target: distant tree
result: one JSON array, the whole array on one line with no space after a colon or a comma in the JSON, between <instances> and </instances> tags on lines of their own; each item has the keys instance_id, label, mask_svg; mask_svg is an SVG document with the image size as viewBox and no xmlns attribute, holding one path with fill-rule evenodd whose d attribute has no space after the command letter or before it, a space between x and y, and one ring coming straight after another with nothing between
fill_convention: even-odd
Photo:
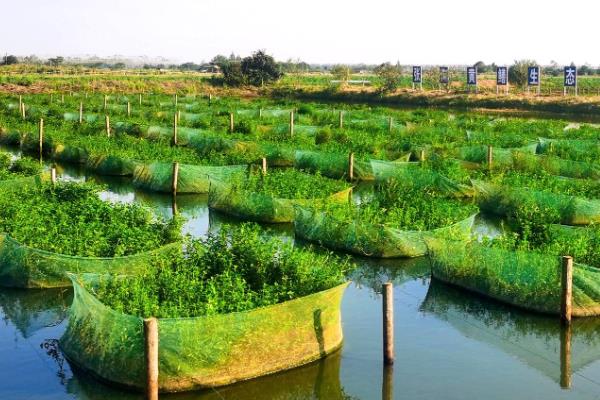
<instances>
[{"instance_id":1,"label":"distant tree","mask_svg":"<svg viewBox=\"0 0 600 400\"><path fill-rule=\"evenodd\" d=\"M210 64L216 65L220 67L221 67L226 64L230 61L226 56L222 55L216 55L210 62Z\"/></svg>"},{"instance_id":2,"label":"distant tree","mask_svg":"<svg viewBox=\"0 0 600 400\"><path fill-rule=\"evenodd\" d=\"M53 66L56 67L60 65L64 62L64 57L60 56L57 57L48 59L48 64Z\"/></svg>"},{"instance_id":3,"label":"distant tree","mask_svg":"<svg viewBox=\"0 0 600 400\"><path fill-rule=\"evenodd\" d=\"M126 68L126 64L122 62L118 62L113 65L112 64L112 69L119 70L124 69Z\"/></svg>"},{"instance_id":4,"label":"distant tree","mask_svg":"<svg viewBox=\"0 0 600 400\"><path fill-rule=\"evenodd\" d=\"M384 63L375 68L375 73L380 77L382 81L381 88L380 88L382 92L386 93L395 91L399 86L402 73L399 65L393 65L389 63Z\"/></svg>"},{"instance_id":5,"label":"distant tree","mask_svg":"<svg viewBox=\"0 0 600 400\"><path fill-rule=\"evenodd\" d=\"M226 85L233 86L242 86L245 82L244 75L243 75L240 62L228 62L227 63L220 65L223 76L223 80Z\"/></svg>"},{"instance_id":6,"label":"distant tree","mask_svg":"<svg viewBox=\"0 0 600 400\"><path fill-rule=\"evenodd\" d=\"M350 75L351 71L349 66L345 65L337 64L339 65L334 65L332 69L331 70L332 75L338 80L342 81L342 83L347 83L350 77Z\"/></svg>"},{"instance_id":7,"label":"distant tree","mask_svg":"<svg viewBox=\"0 0 600 400\"><path fill-rule=\"evenodd\" d=\"M482 61L478 61L472 66L476 67L478 72L483 73L487 72L489 71L489 67Z\"/></svg>"},{"instance_id":8,"label":"distant tree","mask_svg":"<svg viewBox=\"0 0 600 400\"><path fill-rule=\"evenodd\" d=\"M586 64L581 66L580 66L577 71L579 75L592 75L594 72L590 65Z\"/></svg>"},{"instance_id":9,"label":"distant tree","mask_svg":"<svg viewBox=\"0 0 600 400\"><path fill-rule=\"evenodd\" d=\"M529 66L536 66L537 62L534 60L515 60L514 64L509 67L509 81L514 85L521 86L525 86L527 83L527 75Z\"/></svg>"},{"instance_id":10,"label":"distant tree","mask_svg":"<svg viewBox=\"0 0 600 400\"><path fill-rule=\"evenodd\" d=\"M281 78L283 75L273 57L266 54L264 50L255 51L251 56L244 58L241 62L241 71L245 81L249 84L255 86L262 86L266 83L274 82Z\"/></svg>"},{"instance_id":11,"label":"distant tree","mask_svg":"<svg viewBox=\"0 0 600 400\"><path fill-rule=\"evenodd\" d=\"M11 65L16 64L18 63L18 59L16 56L12 55L7 55L3 57L2 61L2 65Z\"/></svg>"}]
</instances>

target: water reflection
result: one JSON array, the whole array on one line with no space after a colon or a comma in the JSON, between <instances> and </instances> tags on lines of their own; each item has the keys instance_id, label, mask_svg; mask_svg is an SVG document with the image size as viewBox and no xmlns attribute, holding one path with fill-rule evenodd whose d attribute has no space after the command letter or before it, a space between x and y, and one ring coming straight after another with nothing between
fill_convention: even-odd
<instances>
[{"instance_id":1,"label":"water reflection","mask_svg":"<svg viewBox=\"0 0 600 400\"><path fill-rule=\"evenodd\" d=\"M600 318L582 318L574 319L570 329L563 328L557 318L537 314L513 308L447 285L434 279L431 283L426 296L421 306L422 311L447 322L464 336L482 342L513 356L566 388L570 386L571 375L581 370L593 362L600 359Z\"/></svg>"}]
</instances>

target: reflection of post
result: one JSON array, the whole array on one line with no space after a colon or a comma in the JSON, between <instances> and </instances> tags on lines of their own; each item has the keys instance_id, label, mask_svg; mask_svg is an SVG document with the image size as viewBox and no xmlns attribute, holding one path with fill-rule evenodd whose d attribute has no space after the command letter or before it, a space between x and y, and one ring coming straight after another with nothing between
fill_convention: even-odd
<instances>
[{"instance_id":1,"label":"reflection of post","mask_svg":"<svg viewBox=\"0 0 600 400\"><path fill-rule=\"evenodd\" d=\"M176 195L174 192L172 195L172 214L174 219L176 217L178 213L178 209L176 199Z\"/></svg>"},{"instance_id":2,"label":"reflection of post","mask_svg":"<svg viewBox=\"0 0 600 400\"><path fill-rule=\"evenodd\" d=\"M383 285L383 341L384 365L392 365L394 362L394 327L393 304L393 286L391 282L388 282Z\"/></svg>"},{"instance_id":3,"label":"reflection of post","mask_svg":"<svg viewBox=\"0 0 600 400\"><path fill-rule=\"evenodd\" d=\"M561 326L560 337L560 382L561 388L566 389L571 388L571 346L572 328L571 324Z\"/></svg>"},{"instance_id":4,"label":"reflection of post","mask_svg":"<svg viewBox=\"0 0 600 400\"><path fill-rule=\"evenodd\" d=\"M382 400L392 400L394 396L393 395L393 366L389 365L385 365L383 369L382 395Z\"/></svg>"},{"instance_id":5,"label":"reflection of post","mask_svg":"<svg viewBox=\"0 0 600 400\"><path fill-rule=\"evenodd\" d=\"M561 275L561 319L564 324L571 324L572 304L572 288L573 266L573 261L572 257L568 256L562 256Z\"/></svg>"}]
</instances>

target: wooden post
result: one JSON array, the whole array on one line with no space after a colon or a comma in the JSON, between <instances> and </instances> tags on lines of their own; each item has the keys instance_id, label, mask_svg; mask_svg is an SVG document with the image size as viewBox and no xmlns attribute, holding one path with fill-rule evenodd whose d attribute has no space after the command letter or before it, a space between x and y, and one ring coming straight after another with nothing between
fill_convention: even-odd
<instances>
[{"instance_id":1,"label":"wooden post","mask_svg":"<svg viewBox=\"0 0 600 400\"><path fill-rule=\"evenodd\" d=\"M158 347L159 343L158 334L158 322L156 318L149 318L143 320L145 350L146 372L146 398L149 400L158 400L158 378L159 374L158 355Z\"/></svg>"},{"instance_id":2,"label":"wooden post","mask_svg":"<svg viewBox=\"0 0 600 400\"><path fill-rule=\"evenodd\" d=\"M106 115L105 118L105 129L108 137L112 136L111 135L110 126L110 119L108 115Z\"/></svg>"},{"instance_id":3,"label":"wooden post","mask_svg":"<svg viewBox=\"0 0 600 400\"><path fill-rule=\"evenodd\" d=\"M21 111L23 103L22 99L22 95L19 95L19 111Z\"/></svg>"},{"instance_id":4,"label":"wooden post","mask_svg":"<svg viewBox=\"0 0 600 400\"><path fill-rule=\"evenodd\" d=\"M173 146L176 146L178 141L178 137L177 139L178 133L178 127L177 129L178 122L177 113L174 113L173 124Z\"/></svg>"},{"instance_id":5,"label":"wooden post","mask_svg":"<svg viewBox=\"0 0 600 400\"><path fill-rule=\"evenodd\" d=\"M560 384L561 388L566 389L571 388L571 378L572 374L571 365L571 352L572 330L572 324L562 325L560 332Z\"/></svg>"},{"instance_id":6,"label":"wooden post","mask_svg":"<svg viewBox=\"0 0 600 400\"><path fill-rule=\"evenodd\" d=\"M83 102L80 102L79 111L79 123L82 124L83 120Z\"/></svg>"},{"instance_id":7,"label":"wooden post","mask_svg":"<svg viewBox=\"0 0 600 400\"><path fill-rule=\"evenodd\" d=\"M489 169L491 169L493 164L493 150L492 146L487 145L487 164Z\"/></svg>"},{"instance_id":8,"label":"wooden post","mask_svg":"<svg viewBox=\"0 0 600 400\"><path fill-rule=\"evenodd\" d=\"M56 169L57 168L53 167L51 169L51 182L54 186L55 185L57 180L56 173Z\"/></svg>"},{"instance_id":9,"label":"wooden post","mask_svg":"<svg viewBox=\"0 0 600 400\"><path fill-rule=\"evenodd\" d=\"M571 324L572 304L572 288L573 266L573 258L570 256L563 256L561 266L561 319L564 324Z\"/></svg>"},{"instance_id":10,"label":"wooden post","mask_svg":"<svg viewBox=\"0 0 600 400\"><path fill-rule=\"evenodd\" d=\"M142 95L140 92L139 97L139 104L141 107L142 103Z\"/></svg>"},{"instance_id":11,"label":"wooden post","mask_svg":"<svg viewBox=\"0 0 600 400\"><path fill-rule=\"evenodd\" d=\"M174 95L174 103L176 109L178 106L178 96L176 92Z\"/></svg>"},{"instance_id":12,"label":"wooden post","mask_svg":"<svg viewBox=\"0 0 600 400\"><path fill-rule=\"evenodd\" d=\"M212 103L212 95L213 94L209 93L209 107Z\"/></svg>"},{"instance_id":13,"label":"wooden post","mask_svg":"<svg viewBox=\"0 0 600 400\"><path fill-rule=\"evenodd\" d=\"M290 135L292 138L294 135L294 113L293 109L290 113L290 121L289 125Z\"/></svg>"},{"instance_id":14,"label":"wooden post","mask_svg":"<svg viewBox=\"0 0 600 400\"><path fill-rule=\"evenodd\" d=\"M262 160L262 174L263 176L267 174L267 159L263 157Z\"/></svg>"},{"instance_id":15,"label":"wooden post","mask_svg":"<svg viewBox=\"0 0 600 400\"><path fill-rule=\"evenodd\" d=\"M354 178L354 173L353 175L354 167L354 154L352 153L349 154L348 165L348 172L349 180L353 180Z\"/></svg>"},{"instance_id":16,"label":"wooden post","mask_svg":"<svg viewBox=\"0 0 600 400\"><path fill-rule=\"evenodd\" d=\"M389 132L391 133L393 129L393 117L389 117Z\"/></svg>"},{"instance_id":17,"label":"wooden post","mask_svg":"<svg viewBox=\"0 0 600 400\"><path fill-rule=\"evenodd\" d=\"M44 120L42 119L40 119L39 126L39 152L40 160L43 154L43 138L44 124Z\"/></svg>"},{"instance_id":18,"label":"wooden post","mask_svg":"<svg viewBox=\"0 0 600 400\"><path fill-rule=\"evenodd\" d=\"M343 112L341 109L339 112L339 128L342 129L343 127Z\"/></svg>"},{"instance_id":19,"label":"wooden post","mask_svg":"<svg viewBox=\"0 0 600 400\"><path fill-rule=\"evenodd\" d=\"M24 102L23 101L21 110L22 112L22 119L25 120L26 118L26 106Z\"/></svg>"},{"instance_id":20,"label":"wooden post","mask_svg":"<svg viewBox=\"0 0 600 400\"><path fill-rule=\"evenodd\" d=\"M263 108L261 108L263 107L259 108L259 119L262 119L263 112Z\"/></svg>"},{"instance_id":21,"label":"wooden post","mask_svg":"<svg viewBox=\"0 0 600 400\"><path fill-rule=\"evenodd\" d=\"M131 105L129 101L127 103L127 117L130 117L131 115Z\"/></svg>"},{"instance_id":22,"label":"wooden post","mask_svg":"<svg viewBox=\"0 0 600 400\"><path fill-rule=\"evenodd\" d=\"M103 109L106 110L107 108L107 95L104 95L104 100Z\"/></svg>"},{"instance_id":23,"label":"wooden post","mask_svg":"<svg viewBox=\"0 0 600 400\"><path fill-rule=\"evenodd\" d=\"M229 128L229 132L232 133L234 132L234 114L232 111L230 114Z\"/></svg>"},{"instance_id":24,"label":"wooden post","mask_svg":"<svg viewBox=\"0 0 600 400\"><path fill-rule=\"evenodd\" d=\"M172 176L172 189L173 195L176 195L177 191L178 178L179 172L179 165L178 161L173 163Z\"/></svg>"},{"instance_id":25,"label":"wooden post","mask_svg":"<svg viewBox=\"0 0 600 400\"><path fill-rule=\"evenodd\" d=\"M394 327L393 304L393 286L391 282L387 282L383 286L383 353L384 365L392 365L394 362Z\"/></svg>"},{"instance_id":26,"label":"wooden post","mask_svg":"<svg viewBox=\"0 0 600 400\"><path fill-rule=\"evenodd\" d=\"M421 149L423 150L420 150L419 157L420 162L424 162L425 160L425 150Z\"/></svg>"},{"instance_id":27,"label":"wooden post","mask_svg":"<svg viewBox=\"0 0 600 400\"><path fill-rule=\"evenodd\" d=\"M64 94L65 93L61 94L61 103L64 104Z\"/></svg>"}]
</instances>

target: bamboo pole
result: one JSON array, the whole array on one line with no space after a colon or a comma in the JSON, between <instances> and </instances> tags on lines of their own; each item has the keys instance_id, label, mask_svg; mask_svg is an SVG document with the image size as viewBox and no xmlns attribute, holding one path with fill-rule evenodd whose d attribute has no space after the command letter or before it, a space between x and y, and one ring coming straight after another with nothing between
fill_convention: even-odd
<instances>
[{"instance_id":1,"label":"bamboo pole","mask_svg":"<svg viewBox=\"0 0 600 400\"><path fill-rule=\"evenodd\" d=\"M492 146L487 145L487 164L489 169L492 169L493 163L493 150Z\"/></svg>"},{"instance_id":2,"label":"bamboo pole","mask_svg":"<svg viewBox=\"0 0 600 400\"><path fill-rule=\"evenodd\" d=\"M140 92L139 97L139 104L141 107L142 103L142 95Z\"/></svg>"},{"instance_id":3,"label":"bamboo pole","mask_svg":"<svg viewBox=\"0 0 600 400\"><path fill-rule=\"evenodd\" d=\"M293 109L290 113L290 120L289 124L290 136L293 137L294 135L294 113Z\"/></svg>"},{"instance_id":4,"label":"bamboo pole","mask_svg":"<svg viewBox=\"0 0 600 400\"><path fill-rule=\"evenodd\" d=\"M127 103L127 117L130 117L131 115L131 105L129 101Z\"/></svg>"},{"instance_id":5,"label":"bamboo pole","mask_svg":"<svg viewBox=\"0 0 600 400\"><path fill-rule=\"evenodd\" d=\"M393 303L393 287L391 282L388 282L383 285L383 350L384 365L392 365L394 362L394 326Z\"/></svg>"},{"instance_id":6,"label":"bamboo pole","mask_svg":"<svg viewBox=\"0 0 600 400\"><path fill-rule=\"evenodd\" d=\"M22 104L21 111L22 115L22 119L25 120L26 118L26 106L24 102Z\"/></svg>"},{"instance_id":7,"label":"bamboo pole","mask_svg":"<svg viewBox=\"0 0 600 400\"><path fill-rule=\"evenodd\" d=\"M178 96L176 92L174 95L174 103L176 109L178 106Z\"/></svg>"},{"instance_id":8,"label":"bamboo pole","mask_svg":"<svg viewBox=\"0 0 600 400\"><path fill-rule=\"evenodd\" d=\"M21 111L23 103L22 99L22 95L19 95L19 111Z\"/></svg>"},{"instance_id":9,"label":"bamboo pole","mask_svg":"<svg viewBox=\"0 0 600 400\"><path fill-rule=\"evenodd\" d=\"M419 157L420 162L424 162L425 160L425 150L421 149L423 150L420 150Z\"/></svg>"},{"instance_id":10,"label":"bamboo pole","mask_svg":"<svg viewBox=\"0 0 600 400\"><path fill-rule=\"evenodd\" d=\"M159 374L158 355L158 347L159 343L158 334L158 322L156 318L149 318L143 320L145 351L146 373L146 398L149 400L158 400L158 378Z\"/></svg>"},{"instance_id":11,"label":"bamboo pole","mask_svg":"<svg viewBox=\"0 0 600 400\"><path fill-rule=\"evenodd\" d=\"M573 267L573 258L569 256L563 256L561 266L561 319L564 324L571 324L572 304L572 289Z\"/></svg>"},{"instance_id":12,"label":"bamboo pole","mask_svg":"<svg viewBox=\"0 0 600 400\"><path fill-rule=\"evenodd\" d=\"M389 117L389 132L391 133L393 129L393 117Z\"/></svg>"},{"instance_id":13,"label":"bamboo pole","mask_svg":"<svg viewBox=\"0 0 600 400\"><path fill-rule=\"evenodd\" d=\"M212 102L212 95L213 94L209 93L209 106L211 106Z\"/></svg>"},{"instance_id":14,"label":"bamboo pole","mask_svg":"<svg viewBox=\"0 0 600 400\"><path fill-rule=\"evenodd\" d=\"M343 112L341 109L339 112L339 128L342 129L343 127Z\"/></svg>"},{"instance_id":15,"label":"bamboo pole","mask_svg":"<svg viewBox=\"0 0 600 400\"><path fill-rule=\"evenodd\" d=\"M79 123L82 124L83 122L83 102L80 102L79 109Z\"/></svg>"},{"instance_id":16,"label":"bamboo pole","mask_svg":"<svg viewBox=\"0 0 600 400\"><path fill-rule=\"evenodd\" d=\"M229 132L232 133L234 132L234 114L232 111L230 114L229 128Z\"/></svg>"},{"instance_id":17,"label":"bamboo pole","mask_svg":"<svg viewBox=\"0 0 600 400\"><path fill-rule=\"evenodd\" d=\"M105 111L107 108L107 95L104 95L104 99L103 108Z\"/></svg>"},{"instance_id":18,"label":"bamboo pole","mask_svg":"<svg viewBox=\"0 0 600 400\"><path fill-rule=\"evenodd\" d=\"M178 161L173 163L172 176L172 189L173 195L176 195L177 191L178 180L179 170L179 165Z\"/></svg>"},{"instance_id":19,"label":"bamboo pole","mask_svg":"<svg viewBox=\"0 0 600 400\"><path fill-rule=\"evenodd\" d=\"M107 136L109 137L111 136L110 123L110 119L108 115L106 115L105 118L105 128Z\"/></svg>"},{"instance_id":20,"label":"bamboo pole","mask_svg":"<svg viewBox=\"0 0 600 400\"><path fill-rule=\"evenodd\" d=\"M174 113L173 124L173 145L176 146L178 142L178 122L177 113Z\"/></svg>"},{"instance_id":21,"label":"bamboo pole","mask_svg":"<svg viewBox=\"0 0 600 400\"><path fill-rule=\"evenodd\" d=\"M263 157L262 160L262 174L263 176L267 174L267 159Z\"/></svg>"},{"instance_id":22,"label":"bamboo pole","mask_svg":"<svg viewBox=\"0 0 600 400\"><path fill-rule=\"evenodd\" d=\"M349 180L353 180L354 178L354 153L350 153L349 155L348 164L348 172Z\"/></svg>"},{"instance_id":23,"label":"bamboo pole","mask_svg":"<svg viewBox=\"0 0 600 400\"><path fill-rule=\"evenodd\" d=\"M54 186L56 184L57 180L56 172L56 168L53 166L51 169L51 182Z\"/></svg>"},{"instance_id":24,"label":"bamboo pole","mask_svg":"<svg viewBox=\"0 0 600 400\"><path fill-rule=\"evenodd\" d=\"M263 113L263 108L261 108L263 107L259 108L259 119L262 119Z\"/></svg>"},{"instance_id":25,"label":"bamboo pole","mask_svg":"<svg viewBox=\"0 0 600 400\"><path fill-rule=\"evenodd\" d=\"M39 155L41 160L43 153L43 138L44 124L44 120L42 119L40 119L39 124Z\"/></svg>"},{"instance_id":26,"label":"bamboo pole","mask_svg":"<svg viewBox=\"0 0 600 400\"><path fill-rule=\"evenodd\" d=\"M393 395L393 365L385 365L383 369L382 397L382 400L393 400L394 396Z\"/></svg>"}]
</instances>

